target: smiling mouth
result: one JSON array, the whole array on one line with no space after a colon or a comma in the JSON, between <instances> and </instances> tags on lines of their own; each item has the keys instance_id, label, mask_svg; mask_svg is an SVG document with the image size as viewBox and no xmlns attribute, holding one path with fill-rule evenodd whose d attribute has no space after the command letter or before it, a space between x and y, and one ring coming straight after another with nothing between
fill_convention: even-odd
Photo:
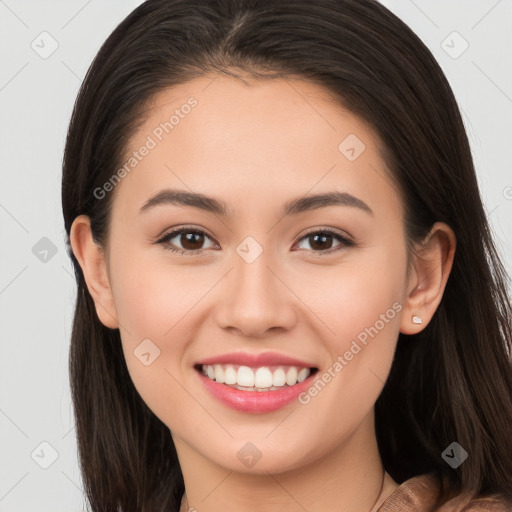
<instances>
[{"instance_id":1,"label":"smiling mouth","mask_svg":"<svg viewBox=\"0 0 512 512\"><path fill-rule=\"evenodd\" d=\"M281 365L253 367L231 364L198 364L193 367L203 375L211 380L229 387L243 391L255 391L259 392L272 391L277 391L292 387L302 382L319 371L316 367L304 367Z\"/></svg>"}]
</instances>

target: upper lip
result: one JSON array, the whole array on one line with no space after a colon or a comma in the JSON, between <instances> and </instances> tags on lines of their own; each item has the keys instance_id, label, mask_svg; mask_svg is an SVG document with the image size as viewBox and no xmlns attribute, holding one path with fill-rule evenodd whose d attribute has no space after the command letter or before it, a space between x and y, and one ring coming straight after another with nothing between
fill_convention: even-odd
<instances>
[{"instance_id":1,"label":"upper lip","mask_svg":"<svg viewBox=\"0 0 512 512\"><path fill-rule=\"evenodd\" d=\"M202 360L197 363L199 365L230 364L253 367L270 366L277 366L281 365L290 366L294 366L306 368L313 368L314 365L298 359L274 352L266 352L258 354L253 354L241 352L236 352L234 353L227 353Z\"/></svg>"}]
</instances>

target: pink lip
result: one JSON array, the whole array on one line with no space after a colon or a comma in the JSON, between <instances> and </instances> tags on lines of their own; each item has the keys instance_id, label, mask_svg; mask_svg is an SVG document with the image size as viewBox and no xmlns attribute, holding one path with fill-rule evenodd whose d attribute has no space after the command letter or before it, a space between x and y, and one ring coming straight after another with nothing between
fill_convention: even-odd
<instances>
[{"instance_id":1,"label":"pink lip","mask_svg":"<svg viewBox=\"0 0 512 512\"><path fill-rule=\"evenodd\" d=\"M240 365L252 367L271 366L285 365L290 366L297 366L303 368L311 368L315 365L297 359L274 352L268 352L257 354L252 354L240 352L225 354L203 360L196 364L201 365L226 364Z\"/></svg>"},{"instance_id":2,"label":"pink lip","mask_svg":"<svg viewBox=\"0 0 512 512\"><path fill-rule=\"evenodd\" d=\"M257 391L243 391L233 388L224 384L220 384L196 371L203 384L212 395L225 405L231 408L242 412L255 413L262 413L274 411L292 402L298 395L304 391L311 385L312 379L316 374L311 375L302 382L290 387L284 387L280 390L259 392Z\"/></svg>"}]
</instances>

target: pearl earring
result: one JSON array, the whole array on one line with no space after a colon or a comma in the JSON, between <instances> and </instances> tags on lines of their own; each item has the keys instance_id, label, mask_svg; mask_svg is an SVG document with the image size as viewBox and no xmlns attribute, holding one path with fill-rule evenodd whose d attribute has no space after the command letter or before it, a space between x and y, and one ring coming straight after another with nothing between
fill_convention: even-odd
<instances>
[{"instance_id":1,"label":"pearl earring","mask_svg":"<svg viewBox=\"0 0 512 512\"><path fill-rule=\"evenodd\" d=\"M412 322L416 324L422 324L422 322L421 318L415 315L413 315L412 318Z\"/></svg>"}]
</instances>

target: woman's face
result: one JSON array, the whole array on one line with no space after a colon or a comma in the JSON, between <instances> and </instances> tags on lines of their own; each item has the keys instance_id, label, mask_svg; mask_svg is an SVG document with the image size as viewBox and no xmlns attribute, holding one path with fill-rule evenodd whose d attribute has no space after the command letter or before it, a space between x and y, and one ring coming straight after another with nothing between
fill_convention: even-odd
<instances>
[{"instance_id":1,"label":"woman's face","mask_svg":"<svg viewBox=\"0 0 512 512\"><path fill-rule=\"evenodd\" d=\"M189 453L234 471L276 472L297 468L341 449L355 432L362 438L373 435L373 407L389 374L400 326L401 306L408 292L402 204L378 150L376 135L359 119L339 106L321 87L296 80L275 79L245 84L231 77L209 75L175 87L160 94L146 114L145 122L130 141L121 181L111 191L108 184L103 190L114 194L107 265L115 308L111 313L120 330L126 363L136 388L149 407L171 430L180 454ZM216 377L250 387L252 377L263 392L239 390L209 378ZM211 365L209 377L197 366L216 358L219 366ZM172 201L172 193L189 195L186 201ZM159 242L172 231L184 229ZM211 199L192 199L197 194Z\"/></svg>"}]
</instances>

